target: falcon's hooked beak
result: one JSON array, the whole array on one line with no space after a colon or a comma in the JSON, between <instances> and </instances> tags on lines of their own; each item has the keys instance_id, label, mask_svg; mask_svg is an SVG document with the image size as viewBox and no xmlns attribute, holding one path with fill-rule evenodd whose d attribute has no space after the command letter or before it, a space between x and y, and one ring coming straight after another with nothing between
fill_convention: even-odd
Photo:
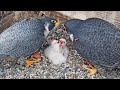
<instances>
[{"instance_id":1,"label":"falcon's hooked beak","mask_svg":"<svg viewBox=\"0 0 120 90\"><path fill-rule=\"evenodd\" d=\"M52 23L56 26L58 26L60 23L56 20L51 20Z\"/></svg>"}]
</instances>

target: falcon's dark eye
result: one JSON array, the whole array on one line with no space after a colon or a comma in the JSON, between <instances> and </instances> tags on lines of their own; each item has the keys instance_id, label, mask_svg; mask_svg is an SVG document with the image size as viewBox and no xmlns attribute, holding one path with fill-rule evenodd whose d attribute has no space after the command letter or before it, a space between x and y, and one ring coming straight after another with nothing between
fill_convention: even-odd
<instances>
[{"instance_id":1,"label":"falcon's dark eye","mask_svg":"<svg viewBox=\"0 0 120 90\"><path fill-rule=\"evenodd\" d=\"M55 24L57 21L55 20L51 20L51 22Z\"/></svg>"}]
</instances>

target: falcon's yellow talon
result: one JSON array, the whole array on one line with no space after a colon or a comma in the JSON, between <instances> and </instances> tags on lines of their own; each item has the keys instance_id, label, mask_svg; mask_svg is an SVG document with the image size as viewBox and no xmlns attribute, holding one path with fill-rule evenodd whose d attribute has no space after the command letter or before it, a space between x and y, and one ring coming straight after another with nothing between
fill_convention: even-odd
<instances>
[{"instance_id":1,"label":"falcon's yellow talon","mask_svg":"<svg viewBox=\"0 0 120 90\"><path fill-rule=\"evenodd\" d=\"M35 63L40 62L40 60L33 60L32 58L28 58L30 59L25 60L25 64L31 67L32 67L32 64Z\"/></svg>"},{"instance_id":2,"label":"falcon's yellow talon","mask_svg":"<svg viewBox=\"0 0 120 90\"><path fill-rule=\"evenodd\" d=\"M40 61L43 56L41 56L40 52L36 52L34 53L25 60L25 64L29 66L30 67L32 67L32 64L35 63L40 62Z\"/></svg>"},{"instance_id":3,"label":"falcon's yellow talon","mask_svg":"<svg viewBox=\"0 0 120 90\"><path fill-rule=\"evenodd\" d=\"M31 64L30 60L26 59L28 60L25 60L25 64L30 67L32 67L32 62Z\"/></svg>"},{"instance_id":4,"label":"falcon's yellow talon","mask_svg":"<svg viewBox=\"0 0 120 90\"><path fill-rule=\"evenodd\" d=\"M86 75L89 76L94 75L97 71L97 69L95 68L91 68L93 69L88 68L84 65L82 65L83 68L89 71L90 72Z\"/></svg>"},{"instance_id":5,"label":"falcon's yellow talon","mask_svg":"<svg viewBox=\"0 0 120 90\"><path fill-rule=\"evenodd\" d=\"M86 70L90 72L87 74L88 77L95 74L97 71L97 69L93 66L89 64L88 68L86 65L82 65L82 68L86 69Z\"/></svg>"}]
</instances>

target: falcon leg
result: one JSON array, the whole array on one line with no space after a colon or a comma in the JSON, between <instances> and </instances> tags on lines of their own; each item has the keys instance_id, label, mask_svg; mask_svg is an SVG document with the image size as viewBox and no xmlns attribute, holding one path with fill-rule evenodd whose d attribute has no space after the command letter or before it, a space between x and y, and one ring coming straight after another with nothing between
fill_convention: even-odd
<instances>
[{"instance_id":1,"label":"falcon leg","mask_svg":"<svg viewBox=\"0 0 120 90\"><path fill-rule=\"evenodd\" d=\"M40 62L40 60L27 59L25 60L25 64L29 66L30 67L32 67L32 64L35 63Z\"/></svg>"},{"instance_id":2,"label":"falcon leg","mask_svg":"<svg viewBox=\"0 0 120 90\"><path fill-rule=\"evenodd\" d=\"M82 68L86 69L86 70L90 72L87 74L88 77L94 75L97 71L97 69L92 67L93 68L87 68L86 65L82 65Z\"/></svg>"},{"instance_id":3,"label":"falcon leg","mask_svg":"<svg viewBox=\"0 0 120 90\"><path fill-rule=\"evenodd\" d=\"M25 65L30 66L28 67L32 67L32 62L31 64L30 60L26 59L28 60L25 60Z\"/></svg>"},{"instance_id":4,"label":"falcon leg","mask_svg":"<svg viewBox=\"0 0 120 90\"><path fill-rule=\"evenodd\" d=\"M90 72L87 74L88 77L95 74L97 71L97 70L93 65L88 62L87 61L85 66L85 64L81 66L83 67L82 68L87 70L88 71Z\"/></svg>"}]
</instances>

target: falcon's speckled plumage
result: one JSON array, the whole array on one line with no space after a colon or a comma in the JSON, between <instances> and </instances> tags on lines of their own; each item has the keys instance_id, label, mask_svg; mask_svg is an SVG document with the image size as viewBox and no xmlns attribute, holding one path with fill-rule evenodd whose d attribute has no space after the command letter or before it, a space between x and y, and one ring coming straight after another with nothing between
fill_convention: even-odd
<instances>
[{"instance_id":1,"label":"falcon's speckled plumage","mask_svg":"<svg viewBox=\"0 0 120 90\"><path fill-rule=\"evenodd\" d=\"M98 64L107 67L119 66L116 68L119 68L120 66L120 29L116 27L116 26L112 24L107 21L97 18L90 18L85 20L73 19L69 20L66 22L65 23L66 28L67 26L67 31L72 33L74 37L74 47L78 52L83 57L89 60L94 64Z\"/></svg>"},{"instance_id":2,"label":"falcon's speckled plumage","mask_svg":"<svg viewBox=\"0 0 120 90\"><path fill-rule=\"evenodd\" d=\"M41 19L34 18L34 19L27 20L23 20L19 22L17 22L8 28L3 31L0 35L0 54L4 54L17 57L24 56L28 56L35 51L41 46L44 41L44 32L45 28L44 26L45 22L46 22L50 23L49 28L50 31L54 26L54 24L50 21L52 20L56 20L53 18L49 17L45 17Z\"/></svg>"}]
</instances>

